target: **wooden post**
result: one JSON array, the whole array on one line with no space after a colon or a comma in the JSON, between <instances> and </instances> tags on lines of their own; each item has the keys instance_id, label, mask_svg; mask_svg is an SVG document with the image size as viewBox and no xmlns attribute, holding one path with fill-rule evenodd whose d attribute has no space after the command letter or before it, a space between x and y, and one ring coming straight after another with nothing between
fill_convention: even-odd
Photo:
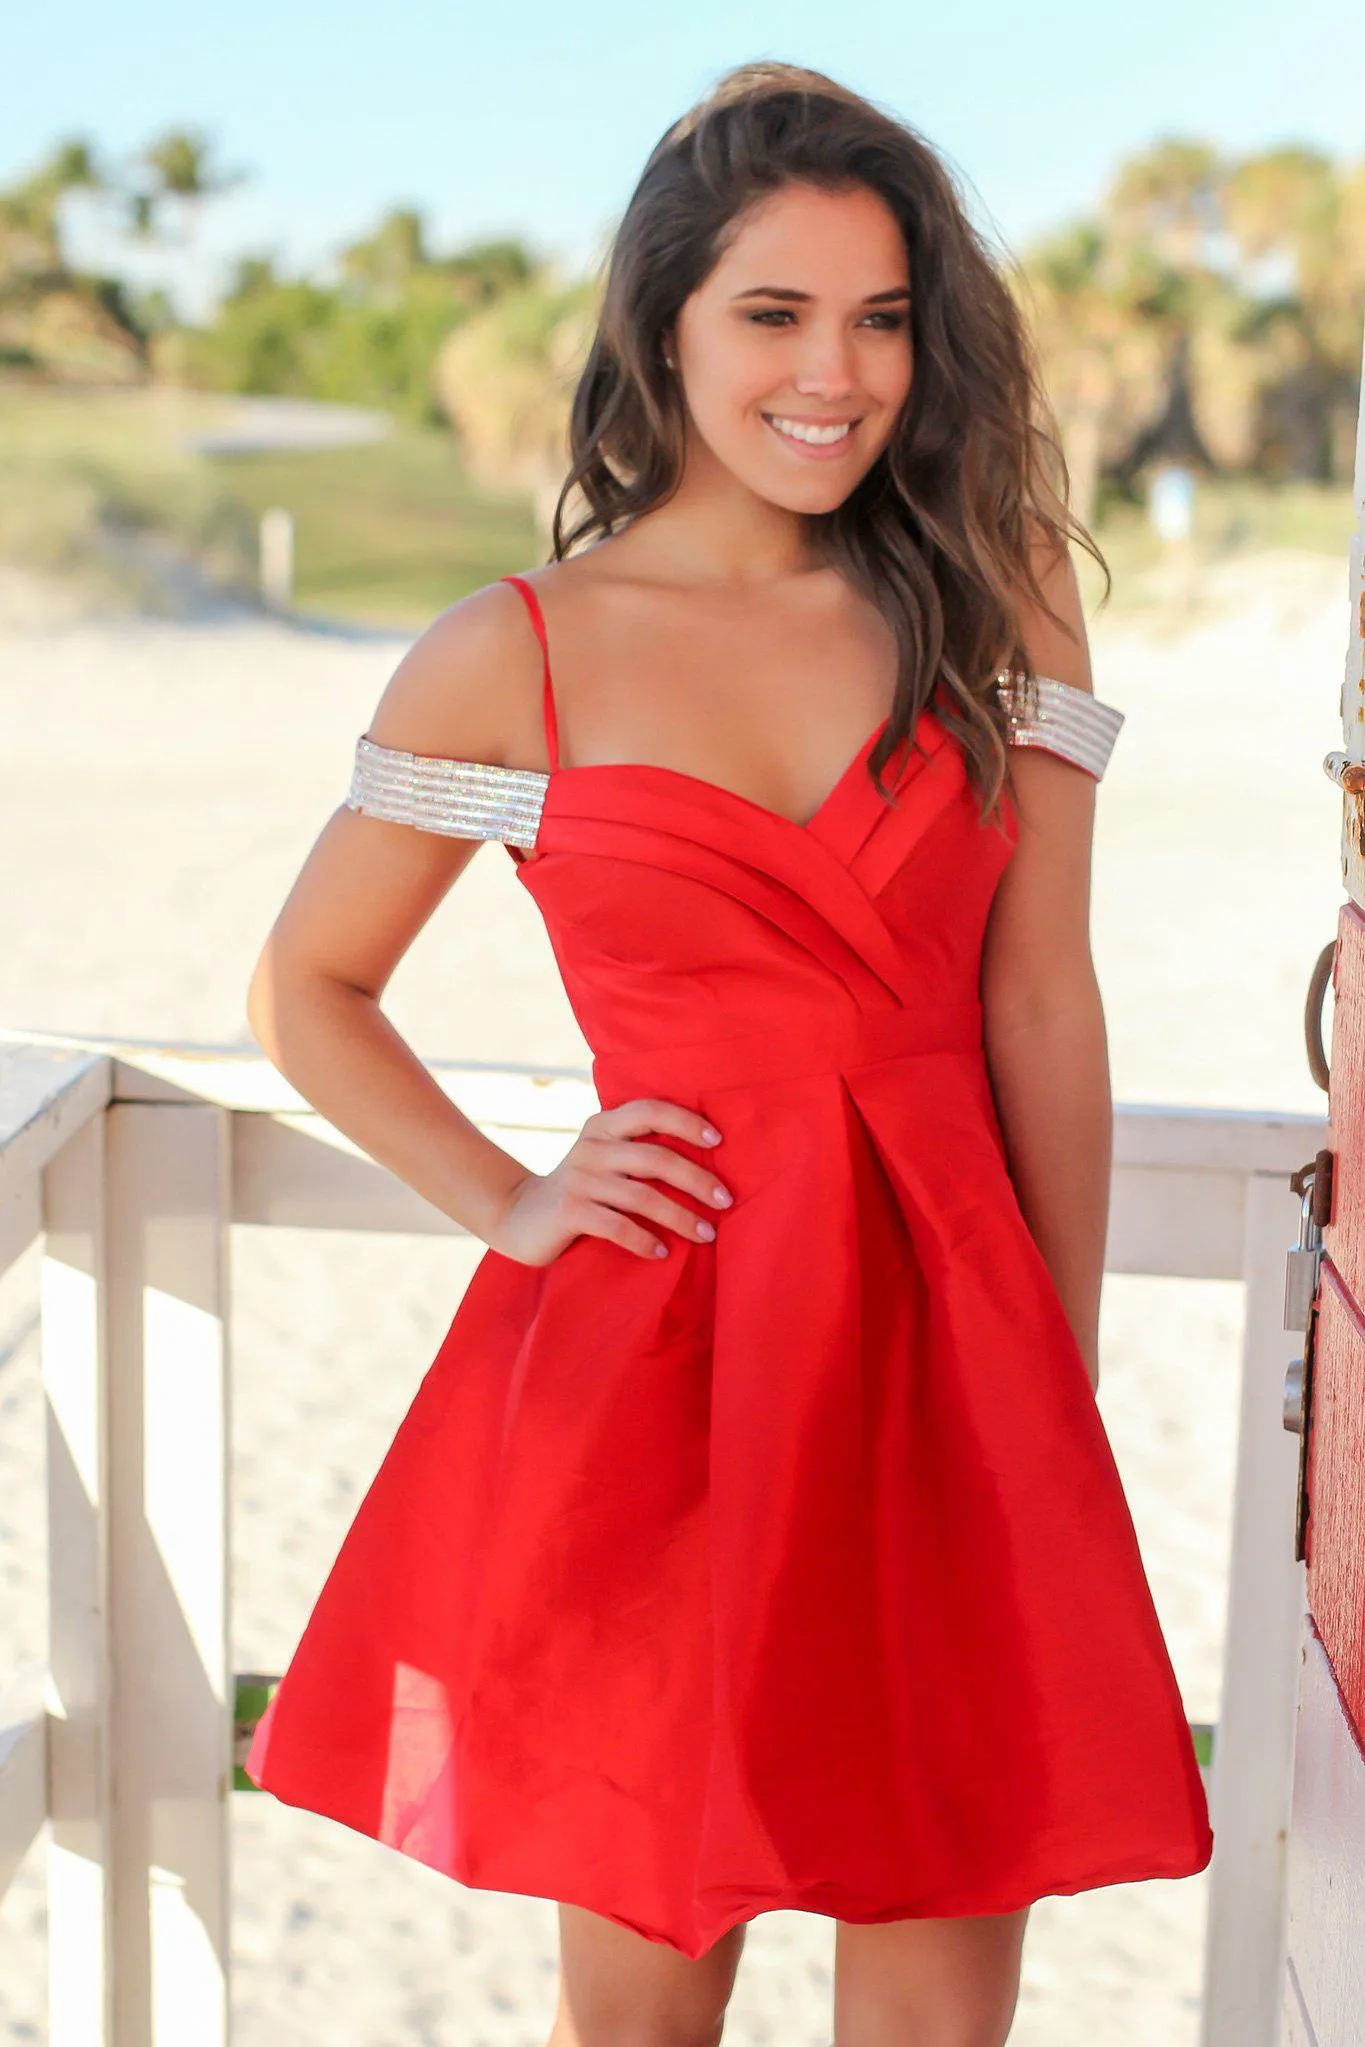
<instances>
[{"instance_id":1,"label":"wooden post","mask_svg":"<svg viewBox=\"0 0 1365 2047\"><path fill-rule=\"evenodd\" d=\"M112 1657L111 1768L117 1795L111 1814L113 2047L226 2047L229 1951L228 1799L231 1777L227 1522L228 1362L226 1334L230 1116L210 1105L117 1103L108 1112L109 1576Z\"/></svg>"},{"instance_id":2,"label":"wooden post","mask_svg":"<svg viewBox=\"0 0 1365 2047\"><path fill-rule=\"evenodd\" d=\"M273 507L262 513L259 524L259 574L261 594L267 604L282 610L290 609L293 599L295 538L294 516L285 508Z\"/></svg>"},{"instance_id":3,"label":"wooden post","mask_svg":"<svg viewBox=\"0 0 1365 2047\"><path fill-rule=\"evenodd\" d=\"M1285 1976L1283 2047L1351 2047L1360 2037L1361 2012L1365 2010L1365 1949L1359 1936L1365 1920L1365 1859L1359 1847L1365 1840L1365 1760L1352 1721L1343 1706L1333 1665L1310 1616L1305 1622L1297 1739L1290 1860L1289 1958Z\"/></svg>"},{"instance_id":4,"label":"wooden post","mask_svg":"<svg viewBox=\"0 0 1365 2047\"><path fill-rule=\"evenodd\" d=\"M1340 870L1349 900L1341 908L1334 954L1329 1106L1333 1197L1324 1232L1308 1419L1308 1622L1305 1627L1288 1866L1289 1919L1285 1990L1285 2047L1353 2047L1360 2040L1365 1974L1360 1958L1365 1896L1365 1782L1360 1736L1365 1713L1365 1487L1362 1483L1362 1447L1365 1443L1365 1344L1362 1340L1362 1306L1365 1302L1365 1210L1359 1168L1365 1155L1365 791L1352 786L1365 759L1365 404L1358 408L1354 485L1355 529L1350 546L1348 635L1340 708L1344 754L1334 751L1323 764L1342 787Z\"/></svg>"},{"instance_id":5,"label":"wooden post","mask_svg":"<svg viewBox=\"0 0 1365 2047\"><path fill-rule=\"evenodd\" d=\"M1293 1557L1298 1475L1298 1441L1282 1427L1285 1369L1303 1339L1283 1329L1285 1251L1296 1241L1301 1204L1283 1177L1253 1174L1247 1182L1245 1236L1245 1325L1234 1517L1221 1707L1214 1755L1211 1804L1215 1843L1209 1893L1201 2047L1276 2047L1286 1950L1286 1846L1290 1812L1300 1637L1305 1601L1304 1570Z\"/></svg>"},{"instance_id":6,"label":"wooden post","mask_svg":"<svg viewBox=\"0 0 1365 2047\"><path fill-rule=\"evenodd\" d=\"M97 1114L49 1162L43 1183L44 1248L40 1282L42 1367L46 1403L49 1570L49 1799L51 1830L47 1853L50 2047L112 2047L109 1856L110 1818L107 1370L105 1307L105 1118Z\"/></svg>"}]
</instances>

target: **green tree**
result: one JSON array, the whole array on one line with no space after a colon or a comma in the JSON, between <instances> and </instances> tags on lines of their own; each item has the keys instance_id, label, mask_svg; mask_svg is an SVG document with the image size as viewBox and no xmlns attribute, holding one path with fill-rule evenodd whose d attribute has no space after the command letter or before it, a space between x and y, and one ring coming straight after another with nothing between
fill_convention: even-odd
<instances>
[{"instance_id":1,"label":"green tree","mask_svg":"<svg viewBox=\"0 0 1365 2047\"><path fill-rule=\"evenodd\" d=\"M146 236L163 232L168 212L177 215L181 239L189 238L206 202L241 183L246 173L225 169L215 162L210 138L198 130L170 129L148 144L134 163L127 198L130 223L135 233Z\"/></svg>"},{"instance_id":2,"label":"green tree","mask_svg":"<svg viewBox=\"0 0 1365 2047\"><path fill-rule=\"evenodd\" d=\"M568 420L573 388L590 344L596 309L596 287L588 282L559 286L537 281L510 292L467 320L445 343L435 364L434 383L442 409L454 428L472 475L496 488L520 487L531 492L539 524L546 531L568 462Z\"/></svg>"},{"instance_id":3,"label":"green tree","mask_svg":"<svg viewBox=\"0 0 1365 2047\"><path fill-rule=\"evenodd\" d=\"M1098 221L1080 219L1031 245L1018 278L1045 367L1047 388L1069 471L1071 503L1078 517L1088 525L1096 515L1103 462L1110 449L1135 373L1150 382L1150 366L1143 358L1141 334L1111 272L1108 237Z\"/></svg>"},{"instance_id":4,"label":"green tree","mask_svg":"<svg viewBox=\"0 0 1365 2047\"><path fill-rule=\"evenodd\" d=\"M143 338L117 279L82 275L71 268L63 243L63 203L76 190L102 191L107 185L90 143L74 137L61 143L31 173L0 193L0 361L56 375L129 381L143 374Z\"/></svg>"},{"instance_id":5,"label":"green tree","mask_svg":"<svg viewBox=\"0 0 1365 2047\"><path fill-rule=\"evenodd\" d=\"M1360 314L1365 278L1352 219L1353 190L1324 152L1300 147L1283 147L1246 158L1234 167L1226 180L1225 215L1245 272L1270 267L1273 283L1249 308L1243 327L1244 342L1274 368L1259 391L1251 459L1272 470L1305 472L1324 482L1348 472L1359 379Z\"/></svg>"},{"instance_id":6,"label":"green tree","mask_svg":"<svg viewBox=\"0 0 1365 2047\"><path fill-rule=\"evenodd\" d=\"M342 250L340 260L343 278L363 291L394 301L413 277L429 267L423 216L415 209L394 209L386 214L372 233Z\"/></svg>"},{"instance_id":7,"label":"green tree","mask_svg":"<svg viewBox=\"0 0 1365 2047\"><path fill-rule=\"evenodd\" d=\"M1148 250L1166 267L1180 274L1209 265L1212 243L1220 225L1220 196L1225 171L1217 151L1205 142L1189 137L1169 137L1123 161L1105 197L1103 213L1117 240L1128 247Z\"/></svg>"}]
</instances>

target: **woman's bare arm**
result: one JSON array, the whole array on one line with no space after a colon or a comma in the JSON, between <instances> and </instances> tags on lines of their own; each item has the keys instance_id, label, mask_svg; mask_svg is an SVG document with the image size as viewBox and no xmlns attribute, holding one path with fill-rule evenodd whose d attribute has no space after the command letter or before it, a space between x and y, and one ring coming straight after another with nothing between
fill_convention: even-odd
<instances>
[{"instance_id":1,"label":"woman's bare arm","mask_svg":"<svg viewBox=\"0 0 1365 2047\"><path fill-rule=\"evenodd\" d=\"M526 1168L486 1137L454 1106L381 1011L378 1000L402 957L477 850L477 844L361 815L342 806L328 819L267 937L248 990L247 1017L264 1053L321 1114L450 1217L486 1239ZM474 593L438 618L404 657L384 693L367 731L382 746L504 764L509 730L526 725L517 704L538 700L539 650L526 630L515 591L495 585Z\"/></svg>"},{"instance_id":2,"label":"woman's bare arm","mask_svg":"<svg viewBox=\"0 0 1365 2047\"><path fill-rule=\"evenodd\" d=\"M548 1263L578 1234L598 1235L641 1257L667 1253L660 1227L693 1237L714 1235L714 1227L664 1190L672 1184L719 1209L730 1199L713 1172L652 1137L658 1131L698 1144L711 1144L703 1117L676 1104L647 1100L595 1112L558 1166L537 1175L495 1144L451 1102L380 1010L380 997L400 960L475 852L478 844L359 814L342 805L323 828L268 937L247 991L248 1020L265 1054L316 1109L376 1160L489 1245L525 1263ZM541 654L515 592L500 583L475 592L438 619L400 663L367 730L377 744L419 754L539 768Z\"/></svg>"},{"instance_id":3,"label":"woman's bare arm","mask_svg":"<svg viewBox=\"0 0 1365 2047\"><path fill-rule=\"evenodd\" d=\"M1039 748L1017 748L1012 757L1020 839L996 894L986 934L982 979L986 1055L1011 1173L1022 1211L1052 1276L1095 1387L1098 1383L1098 1317L1107 1227L1112 1147L1112 1107L1105 1022L1090 949L1089 926L1095 783L1087 773ZM1064 555L1041 578L1049 601L1071 632L1061 630L1037 608L1026 609L1024 638L1035 672L1081 688L1092 688L1083 613L1073 565Z\"/></svg>"}]
</instances>

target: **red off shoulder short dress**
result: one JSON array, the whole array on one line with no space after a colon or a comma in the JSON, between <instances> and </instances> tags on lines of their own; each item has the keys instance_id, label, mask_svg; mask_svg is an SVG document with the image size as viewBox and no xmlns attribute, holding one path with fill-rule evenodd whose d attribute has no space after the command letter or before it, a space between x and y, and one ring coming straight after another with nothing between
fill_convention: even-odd
<instances>
[{"instance_id":1,"label":"red off shoulder short dress","mask_svg":"<svg viewBox=\"0 0 1365 2047\"><path fill-rule=\"evenodd\" d=\"M724 1135L714 1151L662 1139L714 1164L735 1198L709 1244L666 1231L670 1255L650 1260L586 1234L541 1268L486 1250L347 1535L249 1749L247 1774L278 1799L332 1818L469 1885L573 1902L696 1958L737 1922L782 1907L858 1922L1009 1911L1049 1894L1200 1871L1212 1851L1203 1784L1114 1461L1072 1329L1015 1197L983 1054L979 975L986 913L1018 839L1015 811L981 825L960 745L929 707L875 789L866 766L877 728L810 819L800 823L690 774L648 764L560 767L546 648L548 775L400 754L361 739L350 803L385 823L503 840L543 918L604 1107L650 1095L700 1110ZM1046 747L1099 778L1120 714L1046 679L1011 703L1011 738ZM530 583L519 588L544 644L544 623Z\"/></svg>"}]
</instances>

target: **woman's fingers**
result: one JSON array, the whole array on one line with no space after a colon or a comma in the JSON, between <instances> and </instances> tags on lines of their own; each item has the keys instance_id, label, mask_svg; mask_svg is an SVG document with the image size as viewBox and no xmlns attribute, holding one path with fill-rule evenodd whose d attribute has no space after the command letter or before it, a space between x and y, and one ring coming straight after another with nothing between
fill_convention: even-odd
<instances>
[{"instance_id":1,"label":"woman's fingers","mask_svg":"<svg viewBox=\"0 0 1365 2047\"><path fill-rule=\"evenodd\" d=\"M644 1257L651 1258L667 1255L668 1246L620 1211L595 1201L584 1202L581 1214L575 1214L574 1225L577 1234L596 1236Z\"/></svg>"},{"instance_id":2,"label":"woman's fingers","mask_svg":"<svg viewBox=\"0 0 1365 2047\"><path fill-rule=\"evenodd\" d=\"M585 1187L590 1198L612 1209L625 1209L641 1215L694 1241L711 1241L716 1234L715 1225L643 1180L634 1179L628 1172L601 1175L593 1174Z\"/></svg>"},{"instance_id":3,"label":"woman's fingers","mask_svg":"<svg viewBox=\"0 0 1365 2047\"><path fill-rule=\"evenodd\" d=\"M662 1181L721 1211L732 1203L730 1192L706 1165L688 1158L668 1145L650 1141L652 1132L672 1135L702 1149L720 1142L720 1135L703 1115L662 1099L640 1097L588 1117L580 1136L581 1147L567 1164L582 1213L575 1216L575 1227L651 1257L667 1254L668 1244L631 1219L630 1211L693 1241L712 1241L715 1226L650 1181Z\"/></svg>"},{"instance_id":4,"label":"woman's fingers","mask_svg":"<svg viewBox=\"0 0 1365 2047\"><path fill-rule=\"evenodd\" d=\"M731 1199L728 1190L707 1165L694 1161L665 1145L652 1143L645 1139L604 1139L594 1140L594 1161L613 1171L638 1177L659 1179L690 1193L711 1206L721 1208L729 1206Z\"/></svg>"},{"instance_id":5,"label":"woman's fingers","mask_svg":"<svg viewBox=\"0 0 1365 2047\"><path fill-rule=\"evenodd\" d=\"M593 1128L595 1134L616 1137L634 1137L657 1131L680 1137L691 1143L708 1147L720 1141L720 1133L701 1115L678 1104L657 1098L634 1098L609 1110L599 1111L587 1119L583 1129Z\"/></svg>"}]
</instances>

